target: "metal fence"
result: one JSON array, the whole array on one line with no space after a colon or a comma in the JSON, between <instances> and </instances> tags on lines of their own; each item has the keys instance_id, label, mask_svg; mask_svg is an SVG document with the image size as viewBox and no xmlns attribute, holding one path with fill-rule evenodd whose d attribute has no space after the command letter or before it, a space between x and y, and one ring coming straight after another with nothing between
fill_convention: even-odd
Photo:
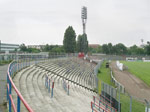
<instances>
[{"instance_id":1,"label":"metal fence","mask_svg":"<svg viewBox=\"0 0 150 112\"><path fill-rule=\"evenodd\" d=\"M100 81L101 83L101 95L103 95L107 98L105 99L109 99L111 101L109 102L114 101L116 102L115 107L117 108L117 112L150 112L150 101L145 99L140 99L130 95L130 94L125 91L125 87L116 80L113 75L112 70L111 72L111 79L113 83L114 83L116 88L113 87L107 84L102 81ZM94 70L94 73L96 77L96 85L98 85L98 79L97 77L98 71L100 68L103 61L101 61L100 63L99 61L99 65L98 63Z\"/></svg>"},{"instance_id":2,"label":"metal fence","mask_svg":"<svg viewBox=\"0 0 150 112\"><path fill-rule=\"evenodd\" d=\"M103 62L103 60L100 60L96 66L95 65L94 71L95 81L97 90L99 91L98 85L99 81L98 76L97 78L98 71L100 68Z\"/></svg>"},{"instance_id":3,"label":"metal fence","mask_svg":"<svg viewBox=\"0 0 150 112\"><path fill-rule=\"evenodd\" d=\"M117 100L121 103L121 107L119 111L120 112L150 112L149 103L150 101L145 100L147 99L143 100L145 99L140 99L131 95L128 93L121 94L119 91L118 89L118 91Z\"/></svg>"},{"instance_id":4,"label":"metal fence","mask_svg":"<svg viewBox=\"0 0 150 112\"><path fill-rule=\"evenodd\" d=\"M120 91L121 93L125 93L125 89L123 85L118 82L113 75L112 69L111 71L111 80Z\"/></svg>"},{"instance_id":5,"label":"metal fence","mask_svg":"<svg viewBox=\"0 0 150 112\"><path fill-rule=\"evenodd\" d=\"M33 112L32 108L31 108L22 96L18 89L16 87L12 79L12 78L16 72L24 68L25 66L26 68L29 64L29 63L24 65L23 63L17 63L16 61L12 61L14 62L10 63L8 68L7 75L7 99L9 106L9 112L10 112L12 111L12 107L14 112L20 112L20 106L21 104L20 105L21 101L29 112ZM12 89L14 89L17 95L17 109L14 102L14 99L12 97Z\"/></svg>"},{"instance_id":6,"label":"metal fence","mask_svg":"<svg viewBox=\"0 0 150 112\"><path fill-rule=\"evenodd\" d=\"M137 58L138 60L142 60L143 56L146 60L150 60L150 56L144 55L110 55L104 54L94 53L91 55L96 57L96 58L110 60L126 60L126 56L127 57Z\"/></svg>"},{"instance_id":7,"label":"metal fence","mask_svg":"<svg viewBox=\"0 0 150 112\"><path fill-rule=\"evenodd\" d=\"M7 101L8 101L8 104L9 106L8 107L9 107L9 112L12 112L12 108L14 112L20 112L22 110L20 109L21 107L20 106L21 106L21 101L29 112L33 112L32 108L29 105L25 100L19 91L16 87L12 79L17 72L31 65L31 64L36 64L48 60L48 59L52 59L52 58L63 58L63 57L66 57L68 58L73 56L76 56L76 54L56 54L55 55L53 54L48 56L48 55L37 55L37 54L33 55L32 54L24 54L24 55L9 55L10 58L7 58L3 60L15 60L11 62L11 63L9 64L8 71L7 71ZM17 107L14 102L15 99L12 98L12 89L14 89L15 93L17 94ZM47 80L48 83L47 83L47 87L49 87L50 90L50 85L48 86L48 84L50 84L50 80L49 81ZM54 88L54 82L52 82L52 90ZM68 91L67 91L67 94L69 95L69 86L68 86ZM1 57L5 57L6 55L0 55ZM53 91L51 95L51 97L53 97ZM1 61L2 61L2 58L1 58ZM66 89L65 87L64 89ZM8 56L8 55L7 55Z\"/></svg>"}]
</instances>

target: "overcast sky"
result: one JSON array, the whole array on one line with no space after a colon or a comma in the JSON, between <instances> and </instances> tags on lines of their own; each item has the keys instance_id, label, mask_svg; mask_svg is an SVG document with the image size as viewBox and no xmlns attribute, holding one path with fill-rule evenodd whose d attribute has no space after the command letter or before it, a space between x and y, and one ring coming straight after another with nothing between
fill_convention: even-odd
<instances>
[{"instance_id":1,"label":"overcast sky","mask_svg":"<svg viewBox=\"0 0 150 112\"><path fill-rule=\"evenodd\" d=\"M144 42L150 41L150 0L0 0L0 40L5 43L15 43L19 44L24 43L27 45L50 44L62 44L63 39L65 30L70 24L74 29L77 35L82 33L81 8L83 5L87 6L88 13L87 28L86 33L87 31L88 39L90 44L102 44L110 42L114 44L119 43L123 43L127 46L130 46L134 44L141 45L141 39L144 39Z\"/></svg>"}]
</instances>

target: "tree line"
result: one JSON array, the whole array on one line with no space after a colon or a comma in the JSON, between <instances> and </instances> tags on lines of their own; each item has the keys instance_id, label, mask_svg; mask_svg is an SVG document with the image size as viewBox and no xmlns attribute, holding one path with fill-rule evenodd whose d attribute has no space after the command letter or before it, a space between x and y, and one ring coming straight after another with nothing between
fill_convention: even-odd
<instances>
[{"instance_id":1,"label":"tree line","mask_svg":"<svg viewBox=\"0 0 150 112\"><path fill-rule=\"evenodd\" d=\"M126 55L124 54L129 55L150 55L150 42L147 42L147 44L143 46L140 46L140 47L136 45L134 45L130 47L126 47L124 44L120 43L116 44L117 45L112 45L112 43L110 43L101 45L100 44L98 48L93 48L89 47L89 52L94 53L101 53L108 54L113 55L111 54L116 55Z\"/></svg>"},{"instance_id":2,"label":"tree line","mask_svg":"<svg viewBox=\"0 0 150 112\"><path fill-rule=\"evenodd\" d=\"M45 52L58 53L64 53L65 51L64 52L64 47L63 46L55 45L51 45L47 44L43 46L42 45L39 49L35 48L28 48L25 44L21 44L20 46L20 50L21 52L34 53Z\"/></svg>"},{"instance_id":3,"label":"tree line","mask_svg":"<svg viewBox=\"0 0 150 112\"><path fill-rule=\"evenodd\" d=\"M25 52L32 53L30 52L35 53L42 51L43 52L58 53L69 53L82 52L87 53L88 51L88 45L87 36L86 34L78 35L77 42L76 39L76 35L75 31L72 26L69 26L66 30L64 34L63 44L62 46L58 45L51 45L47 44L44 46L43 46L39 49L33 48L29 48L24 45L26 44L21 44L20 47L20 51Z\"/></svg>"},{"instance_id":4,"label":"tree line","mask_svg":"<svg viewBox=\"0 0 150 112\"><path fill-rule=\"evenodd\" d=\"M52 45L46 44L46 45L41 47L41 49L31 48L27 48L24 43L20 45L20 51L32 53L43 52L60 53L73 53L77 52L92 53L102 53L106 54L123 55L150 55L150 43L148 40L147 44L141 47L134 45L130 47L126 47L123 43L119 43L115 45L114 45L111 43L100 45L96 48L88 47L88 45L87 34L80 34L77 37L76 35L75 31L72 26L69 26L65 31L64 35L63 44L64 45ZM76 40L76 36L77 38Z\"/></svg>"}]
</instances>

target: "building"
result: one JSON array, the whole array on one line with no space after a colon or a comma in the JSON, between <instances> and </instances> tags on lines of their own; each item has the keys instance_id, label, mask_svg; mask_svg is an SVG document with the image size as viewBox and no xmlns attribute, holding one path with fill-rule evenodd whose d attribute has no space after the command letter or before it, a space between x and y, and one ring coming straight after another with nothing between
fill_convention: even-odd
<instances>
[{"instance_id":1,"label":"building","mask_svg":"<svg viewBox=\"0 0 150 112\"><path fill-rule=\"evenodd\" d=\"M35 49L38 49L41 50L44 49L46 45L28 45L27 48L35 48ZM62 47L62 45L49 45L49 46L59 46L59 47ZM47 44L48 45L48 44Z\"/></svg>"},{"instance_id":2,"label":"building","mask_svg":"<svg viewBox=\"0 0 150 112\"><path fill-rule=\"evenodd\" d=\"M1 43L0 41L0 53L4 53L9 52L7 53L12 52L13 52L19 49L19 44L15 44Z\"/></svg>"},{"instance_id":3,"label":"building","mask_svg":"<svg viewBox=\"0 0 150 112\"><path fill-rule=\"evenodd\" d=\"M88 47L95 48L97 48L101 45L97 44L89 44Z\"/></svg>"},{"instance_id":4,"label":"building","mask_svg":"<svg viewBox=\"0 0 150 112\"><path fill-rule=\"evenodd\" d=\"M42 46L40 45L28 45L27 48L35 48L40 50Z\"/></svg>"}]
</instances>

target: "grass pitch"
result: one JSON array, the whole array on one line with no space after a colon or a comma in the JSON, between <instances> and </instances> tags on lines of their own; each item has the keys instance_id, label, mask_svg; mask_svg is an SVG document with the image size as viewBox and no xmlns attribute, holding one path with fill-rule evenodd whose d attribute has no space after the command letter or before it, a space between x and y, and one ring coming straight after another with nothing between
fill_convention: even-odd
<instances>
[{"instance_id":1,"label":"grass pitch","mask_svg":"<svg viewBox=\"0 0 150 112\"><path fill-rule=\"evenodd\" d=\"M134 62L126 61L122 61L122 63L126 65L128 68L129 72L136 76L142 80L149 86L150 86L150 62Z\"/></svg>"},{"instance_id":2,"label":"grass pitch","mask_svg":"<svg viewBox=\"0 0 150 112\"><path fill-rule=\"evenodd\" d=\"M111 81L110 69L105 67L106 63L106 61L104 61L100 69L100 71L102 72L98 73L98 78L108 84L115 87L113 83ZM124 94L120 94L121 109L121 112L130 112L130 98L129 96ZM142 103L133 98L132 101L132 112L144 112L145 110L145 105ZM100 87L99 90L101 90ZM100 94L100 91L99 92Z\"/></svg>"}]
</instances>

